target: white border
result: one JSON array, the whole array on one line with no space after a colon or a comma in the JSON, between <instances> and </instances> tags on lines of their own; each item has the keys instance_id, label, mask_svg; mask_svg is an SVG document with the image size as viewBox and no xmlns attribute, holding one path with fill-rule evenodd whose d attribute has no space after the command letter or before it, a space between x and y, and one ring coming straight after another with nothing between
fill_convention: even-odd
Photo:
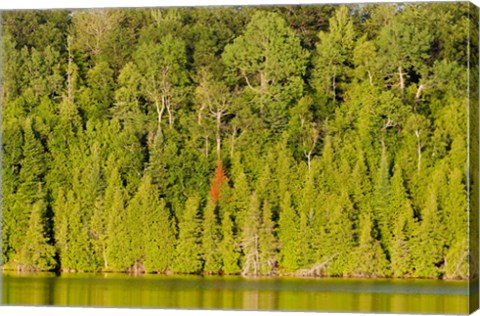
<instances>
[{"instance_id":1,"label":"white border","mask_svg":"<svg viewBox=\"0 0 480 316\"><path fill-rule=\"evenodd\" d=\"M252 5L295 4L316 4L339 3L396 2L416 2L412 0L397 1L391 0L368 1L355 0L335 0L331 1L321 0L265 0L261 1L249 0L221 0L217 1L207 0L177 0L173 1L157 0L50 0L37 1L26 0L0 0L0 10L23 9L80 8L123 7L191 6L226 5ZM255 312L233 311L181 310L136 309L98 308L100 309L91 308L51 307L22 307L0 306L0 315L15 315L62 316L66 315L73 316L87 315L92 316L151 316L155 315L170 316L186 315L191 316L282 316L305 316L310 315L327 316L331 316L331 313L311 313L289 312ZM464 1L439 0L441 1L424 0L421 2L462 2ZM383 316L390 316L395 314L364 314L362 315ZM346 313L340 313L337 315L354 316L360 314ZM480 0L472 0L471 2L480 8ZM480 310L472 315L480 316Z\"/></svg>"}]
</instances>

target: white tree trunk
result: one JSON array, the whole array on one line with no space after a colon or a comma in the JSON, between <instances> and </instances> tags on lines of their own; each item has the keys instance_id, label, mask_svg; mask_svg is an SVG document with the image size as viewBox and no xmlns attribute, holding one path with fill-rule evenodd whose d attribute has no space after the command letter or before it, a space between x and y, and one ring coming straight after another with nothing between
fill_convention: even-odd
<instances>
[{"instance_id":1,"label":"white tree trunk","mask_svg":"<svg viewBox=\"0 0 480 316\"><path fill-rule=\"evenodd\" d=\"M416 129L415 134L417 138L417 172L419 173L421 169L422 149L420 137L420 131Z\"/></svg>"},{"instance_id":2,"label":"white tree trunk","mask_svg":"<svg viewBox=\"0 0 480 316\"><path fill-rule=\"evenodd\" d=\"M221 133L220 135L221 122L222 112L220 111L219 110L216 114L216 123L217 121L216 135L217 159L220 160L221 144Z\"/></svg>"},{"instance_id":3,"label":"white tree trunk","mask_svg":"<svg viewBox=\"0 0 480 316\"><path fill-rule=\"evenodd\" d=\"M401 66L399 66L398 69L400 84L401 93L403 96L405 86L404 79L404 74Z\"/></svg>"}]
</instances>

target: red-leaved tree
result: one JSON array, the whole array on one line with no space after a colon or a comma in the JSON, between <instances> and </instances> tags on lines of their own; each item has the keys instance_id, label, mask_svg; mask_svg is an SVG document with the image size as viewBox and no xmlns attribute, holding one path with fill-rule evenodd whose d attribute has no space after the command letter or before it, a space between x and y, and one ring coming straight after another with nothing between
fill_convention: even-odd
<instances>
[{"instance_id":1,"label":"red-leaved tree","mask_svg":"<svg viewBox=\"0 0 480 316\"><path fill-rule=\"evenodd\" d=\"M227 185L229 180L226 176L225 173L222 162L219 160L217 160L216 163L215 177L211 180L211 185L209 194L213 202L218 203L218 202L220 198L221 190L223 185Z\"/></svg>"}]
</instances>

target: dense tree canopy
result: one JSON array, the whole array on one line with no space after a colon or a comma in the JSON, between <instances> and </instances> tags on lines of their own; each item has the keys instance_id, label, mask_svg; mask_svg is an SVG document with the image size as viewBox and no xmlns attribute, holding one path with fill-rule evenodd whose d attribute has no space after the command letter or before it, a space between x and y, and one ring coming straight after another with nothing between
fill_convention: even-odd
<instances>
[{"instance_id":1,"label":"dense tree canopy","mask_svg":"<svg viewBox=\"0 0 480 316\"><path fill-rule=\"evenodd\" d=\"M157 272L258 275L287 274L326 276L468 278L467 131L468 96L467 89L469 3L429 3L332 6L238 7L155 9L110 9L67 11L19 11L3 13L3 260L6 268L29 270Z\"/></svg>"}]
</instances>

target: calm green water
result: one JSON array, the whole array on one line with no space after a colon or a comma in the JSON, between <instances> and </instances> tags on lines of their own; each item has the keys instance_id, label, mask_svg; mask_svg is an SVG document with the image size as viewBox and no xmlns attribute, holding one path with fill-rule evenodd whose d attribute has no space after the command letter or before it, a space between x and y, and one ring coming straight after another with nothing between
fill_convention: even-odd
<instances>
[{"instance_id":1,"label":"calm green water","mask_svg":"<svg viewBox=\"0 0 480 316\"><path fill-rule=\"evenodd\" d=\"M49 273L29 274L2 273L2 304L17 305L99 306L177 308L303 311L341 311L411 313L431 313L452 314L467 313L468 297L468 282L423 280L362 280L340 279L265 278L178 276L161 276L157 275L131 276L120 274L63 274L59 277Z\"/></svg>"}]
</instances>

